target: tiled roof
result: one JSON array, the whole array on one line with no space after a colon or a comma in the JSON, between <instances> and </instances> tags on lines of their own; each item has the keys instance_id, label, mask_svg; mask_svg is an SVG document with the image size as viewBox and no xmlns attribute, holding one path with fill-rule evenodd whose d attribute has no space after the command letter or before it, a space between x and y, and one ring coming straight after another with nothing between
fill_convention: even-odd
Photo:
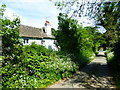
<instances>
[{"instance_id":1,"label":"tiled roof","mask_svg":"<svg viewBox=\"0 0 120 90\"><path fill-rule=\"evenodd\" d=\"M52 36L47 36L45 32L44 33L43 29L29 26L25 25L20 25L20 30L19 28L20 32L19 30L20 34L20 37L26 37L39 38L55 38Z\"/></svg>"}]
</instances>

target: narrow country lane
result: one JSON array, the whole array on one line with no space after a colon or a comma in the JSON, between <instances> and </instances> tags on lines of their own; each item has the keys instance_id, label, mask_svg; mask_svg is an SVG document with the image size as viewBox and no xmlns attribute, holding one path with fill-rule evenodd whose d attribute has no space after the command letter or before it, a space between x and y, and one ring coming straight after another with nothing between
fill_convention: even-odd
<instances>
[{"instance_id":1,"label":"narrow country lane","mask_svg":"<svg viewBox=\"0 0 120 90\"><path fill-rule=\"evenodd\" d=\"M72 77L68 79L64 80L62 80L54 84L47 88L84 88L88 89L101 88L115 88L114 82L112 81L112 77L109 71L109 69L107 65L105 55L104 57L104 52L99 52L98 56L90 63L78 72Z\"/></svg>"}]
</instances>

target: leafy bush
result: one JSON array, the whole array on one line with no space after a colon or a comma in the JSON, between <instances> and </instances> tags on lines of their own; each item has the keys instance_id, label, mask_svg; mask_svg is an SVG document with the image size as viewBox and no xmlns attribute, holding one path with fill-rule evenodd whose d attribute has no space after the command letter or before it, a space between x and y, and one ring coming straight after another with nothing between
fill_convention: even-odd
<instances>
[{"instance_id":1,"label":"leafy bush","mask_svg":"<svg viewBox=\"0 0 120 90\"><path fill-rule=\"evenodd\" d=\"M114 56L114 52L107 52L107 60L109 63L112 59L113 61Z\"/></svg>"},{"instance_id":2,"label":"leafy bush","mask_svg":"<svg viewBox=\"0 0 120 90\"><path fill-rule=\"evenodd\" d=\"M14 78L20 76L20 74L24 73L23 72L23 68L21 64L22 60L21 53L22 55L22 44L19 39L19 31L20 19L18 18L16 18L12 20L10 20L6 18L0 18L0 19L2 22L2 31L1 29L0 33L2 36L2 56L3 54L2 62L2 66L1 64L2 68L2 83L3 87L7 87L8 84L8 86L12 83L10 82L14 82L15 79L17 78ZM2 5L1 9L0 10L1 12L2 10L2 13L0 13L3 17L4 13L3 12L4 12L6 5ZM12 78L13 74L15 74L15 77L13 77Z\"/></svg>"},{"instance_id":3,"label":"leafy bush","mask_svg":"<svg viewBox=\"0 0 120 90\"><path fill-rule=\"evenodd\" d=\"M112 49L108 49L106 52L107 60L107 62L109 66L113 76L116 83L116 85L119 89L120 87L120 71L118 70L119 66L119 63L116 62L116 58L115 57L114 52L110 52L111 50Z\"/></svg>"},{"instance_id":4,"label":"leafy bush","mask_svg":"<svg viewBox=\"0 0 120 90\"><path fill-rule=\"evenodd\" d=\"M90 62L91 58L90 57L94 56L93 47L95 47L95 51L96 53L98 46L94 43L96 43L93 39L95 34L92 33L96 33L97 30L95 28L89 27L84 28L78 24L78 21L68 17L67 15L60 13L58 17L59 25L59 30L55 31L54 34L57 41L57 45L60 46L61 51L68 54L72 59L75 63L81 67L83 64L83 67L86 63Z\"/></svg>"},{"instance_id":5,"label":"leafy bush","mask_svg":"<svg viewBox=\"0 0 120 90\"><path fill-rule=\"evenodd\" d=\"M7 65L4 67L3 68L3 74L7 74L5 75L7 76L3 77L3 86L9 88L44 88L58 80L65 78L70 76L78 70L78 67L69 57L58 54L52 51L51 50L49 54L49 50L44 47L40 45L33 44L29 46L23 46L23 50L24 54L22 57L24 56L24 58L22 58L22 60L21 64L16 65ZM54 58L53 56L54 54ZM12 76L11 74L12 72Z\"/></svg>"},{"instance_id":6,"label":"leafy bush","mask_svg":"<svg viewBox=\"0 0 120 90\"><path fill-rule=\"evenodd\" d=\"M48 56L52 50L50 50L41 45L37 45L33 42L31 45L27 45L23 47L23 48L27 55L28 54L36 54L41 55L42 54L43 55L47 55Z\"/></svg>"},{"instance_id":7,"label":"leafy bush","mask_svg":"<svg viewBox=\"0 0 120 90\"><path fill-rule=\"evenodd\" d=\"M49 53L45 51L49 51L49 50L42 46L38 45L36 45L34 44L35 48L33 47L30 46L32 46L34 45L26 46L24 48L25 51L24 52L26 56L25 60L25 64L28 71L29 69L29 73L30 75L34 73L35 75L34 71L35 72L39 71L37 72L41 73L39 72L44 73L42 72L46 73L50 73L50 71L53 72L57 72L57 68L59 73L59 71L65 72L64 71L66 70L67 71L71 70L72 72L72 68L74 68L73 66L71 69L67 67L72 66L72 62L73 63L69 57L65 57L65 56L61 58L61 56L57 55L53 57L52 54L53 56L52 52L50 53ZM29 49L28 48L30 47L32 48L30 48L29 52L25 49ZM39 48L42 47L43 47L43 49ZM29 53L30 52L32 53ZM73 65L74 67L74 64ZM58 69L59 68L61 69Z\"/></svg>"}]
</instances>

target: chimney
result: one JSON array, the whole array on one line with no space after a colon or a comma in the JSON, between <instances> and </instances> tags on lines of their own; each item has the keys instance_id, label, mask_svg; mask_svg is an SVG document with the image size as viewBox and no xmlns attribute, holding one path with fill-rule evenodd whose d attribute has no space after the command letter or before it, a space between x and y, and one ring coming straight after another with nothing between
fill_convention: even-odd
<instances>
[{"instance_id":1,"label":"chimney","mask_svg":"<svg viewBox=\"0 0 120 90\"><path fill-rule=\"evenodd\" d=\"M47 35L47 36L51 36L51 25L49 21L45 21L45 31Z\"/></svg>"}]
</instances>

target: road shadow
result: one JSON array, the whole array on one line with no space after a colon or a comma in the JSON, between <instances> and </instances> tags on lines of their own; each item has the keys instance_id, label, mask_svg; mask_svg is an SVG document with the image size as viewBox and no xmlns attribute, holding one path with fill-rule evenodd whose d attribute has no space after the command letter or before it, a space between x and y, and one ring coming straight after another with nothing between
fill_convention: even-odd
<instances>
[{"instance_id":1,"label":"road shadow","mask_svg":"<svg viewBox=\"0 0 120 90\"><path fill-rule=\"evenodd\" d=\"M94 60L86 66L81 69L71 77L66 79L67 80L62 81L64 82L59 83L59 87L76 88L80 89L81 88L94 90L94 89L96 90L96 88L101 89L101 88L106 90L106 89L110 90L108 89L115 85L112 81L111 75L109 71L108 64L107 66L105 57L104 52L100 52Z\"/></svg>"},{"instance_id":2,"label":"road shadow","mask_svg":"<svg viewBox=\"0 0 120 90\"><path fill-rule=\"evenodd\" d=\"M80 71L85 73L89 75L95 75L97 77L102 77L111 76L110 72L109 71L108 65L106 64L94 63L92 63L88 65L80 70Z\"/></svg>"},{"instance_id":3,"label":"road shadow","mask_svg":"<svg viewBox=\"0 0 120 90\"><path fill-rule=\"evenodd\" d=\"M114 85L113 81L112 83L112 78L110 77L112 77L110 72L109 69L108 65L106 63L98 62L100 61L96 62L98 60L100 60L102 58L100 57L105 57L105 55L103 54L99 54L98 56L97 54L97 58L96 61L91 63L81 69L80 72L76 73L73 77L73 78L70 82L71 84L75 84L75 83L83 86L87 88L92 89L94 87L98 87L98 88L102 87L106 87L107 88L111 86L112 85ZM106 59L104 58L103 58L104 61ZM100 59L98 59L99 57ZM106 83L108 84L105 84ZM104 84L106 85L103 85ZM93 85L95 86L92 86Z\"/></svg>"},{"instance_id":4,"label":"road shadow","mask_svg":"<svg viewBox=\"0 0 120 90\"><path fill-rule=\"evenodd\" d=\"M96 57L107 57L104 55L96 55Z\"/></svg>"}]
</instances>

